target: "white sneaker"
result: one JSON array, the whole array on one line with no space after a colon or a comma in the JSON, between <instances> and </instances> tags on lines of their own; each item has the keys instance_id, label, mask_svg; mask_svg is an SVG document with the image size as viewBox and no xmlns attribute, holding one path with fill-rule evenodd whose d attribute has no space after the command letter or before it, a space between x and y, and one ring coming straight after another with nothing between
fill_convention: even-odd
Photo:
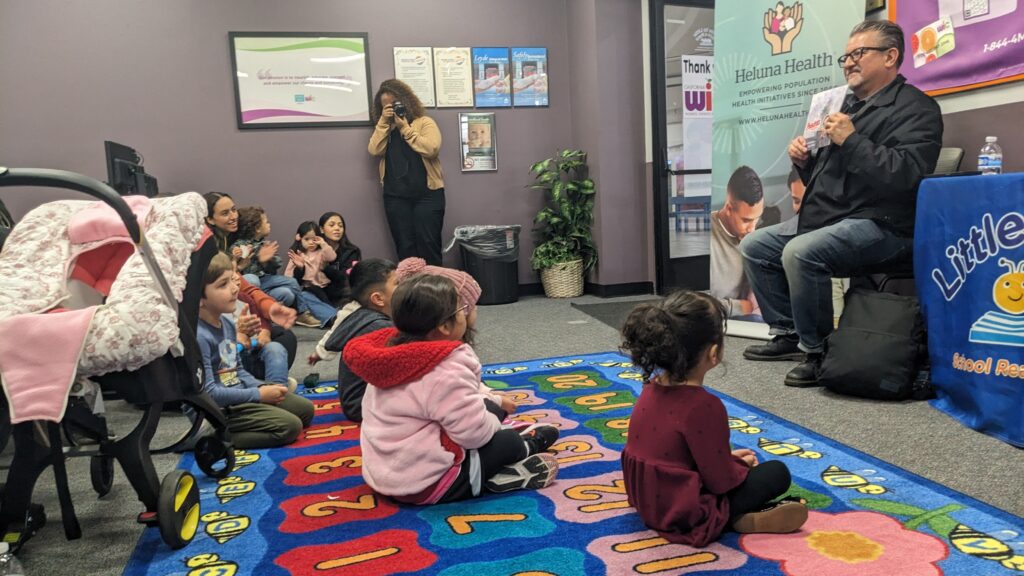
<instances>
[{"instance_id":1,"label":"white sneaker","mask_svg":"<svg viewBox=\"0 0 1024 576\"><path fill-rule=\"evenodd\" d=\"M506 466L486 481L485 486L489 491L498 493L521 489L538 489L548 486L555 480L559 467L555 455L545 452L532 455L521 461Z\"/></svg>"}]
</instances>

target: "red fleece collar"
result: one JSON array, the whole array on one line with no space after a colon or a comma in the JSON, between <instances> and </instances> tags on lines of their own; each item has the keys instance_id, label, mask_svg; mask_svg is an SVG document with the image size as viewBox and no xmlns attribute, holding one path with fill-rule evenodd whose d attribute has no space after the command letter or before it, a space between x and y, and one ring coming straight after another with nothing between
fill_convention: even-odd
<instances>
[{"instance_id":1,"label":"red fleece collar","mask_svg":"<svg viewBox=\"0 0 1024 576\"><path fill-rule=\"evenodd\" d=\"M352 339L345 347L343 356L346 364L354 373L370 384L380 388L388 388L404 384L417 379L428 373L463 343L449 340L412 342L395 346L388 346L388 342L398 334L398 329L389 327Z\"/></svg>"}]
</instances>

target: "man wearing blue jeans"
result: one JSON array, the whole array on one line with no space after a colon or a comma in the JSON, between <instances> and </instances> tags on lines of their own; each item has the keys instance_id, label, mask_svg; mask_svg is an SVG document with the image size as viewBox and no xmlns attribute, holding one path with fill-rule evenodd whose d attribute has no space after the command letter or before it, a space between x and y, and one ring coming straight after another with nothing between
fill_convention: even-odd
<instances>
[{"instance_id":1,"label":"man wearing blue jeans","mask_svg":"<svg viewBox=\"0 0 1024 576\"><path fill-rule=\"evenodd\" d=\"M888 21L864 21L852 30L845 53L838 60L852 92L840 112L829 115L823 126L832 144L812 152L801 135L791 142L787 151L806 188L798 219L754 231L740 243L745 271L773 337L768 344L749 346L743 356L751 360L805 359L786 375L785 385L800 387L817 386L824 339L833 329L831 278L853 276L866 269L907 260L912 247L916 193L921 178L934 170L941 146L943 126L940 109L934 100L908 84L898 71L903 60L904 36L898 25Z\"/></svg>"}]
</instances>

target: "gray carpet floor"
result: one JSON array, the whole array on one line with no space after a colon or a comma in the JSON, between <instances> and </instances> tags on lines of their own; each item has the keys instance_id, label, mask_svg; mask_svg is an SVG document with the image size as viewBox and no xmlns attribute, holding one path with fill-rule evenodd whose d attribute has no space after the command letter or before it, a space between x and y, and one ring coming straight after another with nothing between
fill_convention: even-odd
<instances>
[{"instance_id":1,"label":"gray carpet floor","mask_svg":"<svg viewBox=\"0 0 1024 576\"><path fill-rule=\"evenodd\" d=\"M932 480L1017 515L1024 516L1024 451L966 428L923 402L886 403L837 396L818 389L791 389L781 383L792 363L752 363L741 358L742 349L752 341L728 338L724 367L710 373L706 384L736 398ZM113 490L100 500L90 488L87 459L72 459L69 463L75 505L84 533L82 540L69 542L64 539L51 473L45 473L36 488L34 500L45 505L51 523L24 548L21 558L31 576L114 575L121 574L143 529L134 520L141 507L119 468L116 472ZM571 306L631 302L647 300L650 296L602 300L589 296L565 301L533 297L512 304L480 308L476 349L483 363L496 363L615 350L619 344L617 330ZM138 411L117 402L107 406L111 425L118 433L126 434L138 419ZM291 374L301 380L311 369L304 363L321 331L297 328L301 341L298 360ZM186 428L183 416L166 415L154 443L162 444ZM324 380L336 379L337 367L335 363L322 363L314 368ZM172 455L154 458L161 476L173 468L178 458ZM0 463L9 462L11 449L7 448Z\"/></svg>"}]
</instances>

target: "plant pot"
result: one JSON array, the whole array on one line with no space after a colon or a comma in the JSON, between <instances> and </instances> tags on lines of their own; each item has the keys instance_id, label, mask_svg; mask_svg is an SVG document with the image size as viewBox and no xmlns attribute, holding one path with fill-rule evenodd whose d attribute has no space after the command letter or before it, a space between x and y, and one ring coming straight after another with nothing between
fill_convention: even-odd
<instances>
[{"instance_id":1,"label":"plant pot","mask_svg":"<svg viewBox=\"0 0 1024 576\"><path fill-rule=\"evenodd\" d=\"M540 271L541 280L544 288L545 295L550 298L559 298L576 297L582 295L584 290L583 259L556 264Z\"/></svg>"}]
</instances>

